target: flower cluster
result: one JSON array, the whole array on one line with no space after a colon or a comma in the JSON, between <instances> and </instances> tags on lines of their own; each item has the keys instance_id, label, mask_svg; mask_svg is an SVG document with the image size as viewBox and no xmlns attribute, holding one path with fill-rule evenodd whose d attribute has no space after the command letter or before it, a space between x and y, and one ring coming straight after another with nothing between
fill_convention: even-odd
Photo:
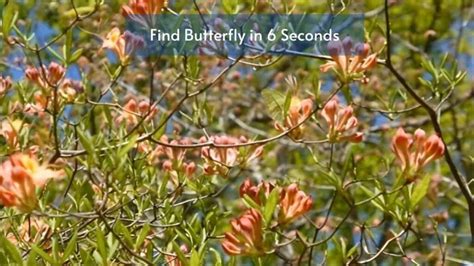
<instances>
[{"instance_id":1,"label":"flower cluster","mask_svg":"<svg viewBox=\"0 0 474 266\"><path fill-rule=\"evenodd\" d=\"M184 172L186 177L191 178L196 170L196 164L193 162L184 162L185 158L186 150L185 148L177 147L175 146L182 145L189 145L193 142L190 139L186 138L179 140L174 140L170 141L166 135L163 135L160 139L161 143L169 144L169 146L164 146L160 145L155 149L154 153L156 156L165 155L166 158L162 166L164 170L170 172L173 177L177 178L179 172Z\"/></svg>"},{"instance_id":2,"label":"flower cluster","mask_svg":"<svg viewBox=\"0 0 474 266\"><path fill-rule=\"evenodd\" d=\"M327 137L330 143L334 143L346 141L355 142L353 143L361 142L363 138L363 132L354 132L358 125L358 119L354 116L352 106L341 107L336 99L331 99L324 107L321 114L326 121L328 126L328 132Z\"/></svg>"},{"instance_id":3,"label":"flower cluster","mask_svg":"<svg viewBox=\"0 0 474 266\"><path fill-rule=\"evenodd\" d=\"M26 78L41 88L46 92L48 92L50 87L58 87L58 91L59 95L68 102L72 102L76 98L77 94L83 92L83 86L81 82L65 78L66 69L62 66L54 62L51 62L48 67L43 66L42 69L34 67L29 67L25 70ZM41 92L37 92L35 95L36 107L42 107L36 111L43 110L47 107L47 96L41 95L40 96ZM51 96L53 93L51 90ZM40 97L45 99L39 99ZM39 102L43 102L39 104ZM32 106L28 106L31 108Z\"/></svg>"},{"instance_id":4,"label":"flower cluster","mask_svg":"<svg viewBox=\"0 0 474 266\"><path fill-rule=\"evenodd\" d=\"M240 217L231 221L231 232L227 232L222 243L223 248L229 255L260 255L264 253L264 247L262 223L262 216L256 209L249 209Z\"/></svg>"},{"instance_id":5,"label":"flower cluster","mask_svg":"<svg viewBox=\"0 0 474 266\"><path fill-rule=\"evenodd\" d=\"M144 40L140 37L135 35L128 31L126 31L122 34L119 28L115 27L107 35L103 42L102 48L110 49L116 54L121 63L121 64L125 65L129 62L130 58L135 52L141 48L143 48L145 44Z\"/></svg>"},{"instance_id":6,"label":"flower cluster","mask_svg":"<svg viewBox=\"0 0 474 266\"><path fill-rule=\"evenodd\" d=\"M280 208L279 217L279 223L284 224L288 223L294 220L309 211L312 206L313 202L311 197L307 195L302 191L300 190L296 184L292 184L282 190L281 196L279 204Z\"/></svg>"},{"instance_id":7,"label":"flower cluster","mask_svg":"<svg viewBox=\"0 0 474 266\"><path fill-rule=\"evenodd\" d=\"M260 157L263 153L263 147L259 146L248 154L245 154L237 147L248 142L246 138L242 136L238 138L226 136L211 136L208 140L204 136L200 140L201 143L207 143L211 141L212 145L203 147L201 150L201 156L206 162L204 166L204 172L209 175L215 174L219 174L223 176L227 175L229 168L246 163Z\"/></svg>"},{"instance_id":8,"label":"flower cluster","mask_svg":"<svg viewBox=\"0 0 474 266\"><path fill-rule=\"evenodd\" d=\"M283 125L277 122L274 125L278 131L283 132L288 130L293 129L288 135L294 139L300 139L303 135L304 131L304 127L303 122L311 115L313 107L313 102L311 99L307 99L301 100L296 97L292 97L289 109Z\"/></svg>"},{"instance_id":9,"label":"flower cluster","mask_svg":"<svg viewBox=\"0 0 474 266\"><path fill-rule=\"evenodd\" d=\"M304 192L298 189L298 185L293 183L281 190L278 206L279 206L279 211L278 220L279 224L286 224L293 221L310 210L313 202L311 197ZM256 203L263 206L269 195L275 187L269 183L264 181L257 185L253 184L249 178L242 183L240 187L240 195L242 198L245 194Z\"/></svg>"},{"instance_id":10,"label":"flower cluster","mask_svg":"<svg viewBox=\"0 0 474 266\"><path fill-rule=\"evenodd\" d=\"M156 114L158 110L157 110L156 106L150 106L149 101L145 100L138 102L134 99L130 99L123 107L121 112L115 119L116 124L125 123L129 127L137 125L139 122L139 117L143 117L144 121L148 121L152 119Z\"/></svg>"},{"instance_id":11,"label":"flower cluster","mask_svg":"<svg viewBox=\"0 0 474 266\"><path fill-rule=\"evenodd\" d=\"M56 86L63 78L66 72L65 68L55 62L51 62L48 67L42 66L42 70L35 67L28 67L25 71L26 77L31 81L40 87L45 89L51 86Z\"/></svg>"},{"instance_id":12,"label":"flower cluster","mask_svg":"<svg viewBox=\"0 0 474 266\"><path fill-rule=\"evenodd\" d=\"M427 136L425 131L421 129L417 129L414 134L415 135L408 134L401 128L399 128L394 136L393 135L391 146L392 150L401 164L403 173L408 182L410 182L416 179L424 167L429 163L443 156L445 150L445 146L441 138L436 135Z\"/></svg>"},{"instance_id":13,"label":"flower cluster","mask_svg":"<svg viewBox=\"0 0 474 266\"><path fill-rule=\"evenodd\" d=\"M60 178L64 174L60 171L56 171L52 170L46 165L39 164L34 156L25 154L18 153L11 156L0 165L0 204L7 207L15 207L22 212L30 212L37 207L37 199L35 189L44 185L47 180Z\"/></svg>"},{"instance_id":14,"label":"flower cluster","mask_svg":"<svg viewBox=\"0 0 474 266\"><path fill-rule=\"evenodd\" d=\"M341 41L333 42L328 43L328 51L333 60L325 64L320 67L321 72L326 72L332 69L337 75L339 79L345 83L349 83L353 80L359 80L364 83L368 83L368 79L365 75L366 71L374 67L377 63L377 54L375 53L369 55L370 47L367 43L360 43L354 46L350 37L347 37ZM353 47L355 51L355 56L352 55Z\"/></svg>"}]
</instances>

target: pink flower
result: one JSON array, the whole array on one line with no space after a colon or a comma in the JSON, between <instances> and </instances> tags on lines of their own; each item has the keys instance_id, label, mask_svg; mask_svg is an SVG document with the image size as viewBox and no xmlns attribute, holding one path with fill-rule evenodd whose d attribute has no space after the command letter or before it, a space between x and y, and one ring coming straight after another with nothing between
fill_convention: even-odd
<instances>
[{"instance_id":1,"label":"pink flower","mask_svg":"<svg viewBox=\"0 0 474 266\"><path fill-rule=\"evenodd\" d=\"M328 51L333 60L333 61L323 64L320 68L321 72L326 72L331 69L335 71L338 76L343 82L347 83L353 80L360 80L364 83L369 82L365 75L366 71L374 67L377 63L377 54L375 53L369 55L370 47L369 45L360 43L355 46L355 55L352 57L352 50L353 46L351 38L347 37L342 41L328 43Z\"/></svg>"},{"instance_id":2,"label":"pink flower","mask_svg":"<svg viewBox=\"0 0 474 266\"><path fill-rule=\"evenodd\" d=\"M6 77L0 76L0 95L2 95L8 91L11 87L12 86L12 82L10 77Z\"/></svg>"},{"instance_id":3,"label":"pink flower","mask_svg":"<svg viewBox=\"0 0 474 266\"><path fill-rule=\"evenodd\" d=\"M430 162L444 156L445 146L441 138L436 135L432 135L427 138L425 130L417 129L414 134L414 136L405 132L403 128L399 128L393 137L391 147L397 158L400 162L404 173L409 181L411 181L415 179L420 171Z\"/></svg>"},{"instance_id":4,"label":"pink flower","mask_svg":"<svg viewBox=\"0 0 474 266\"><path fill-rule=\"evenodd\" d=\"M286 188L282 191L279 205L280 203L279 223L284 224L290 222L309 211L312 206L313 201L312 201L311 197L306 195L303 191L299 190L297 184L291 184Z\"/></svg>"},{"instance_id":5,"label":"pink flower","mask_svg":"<svg viewBox=\"0 0 474 266\"><path fill-rule=\"evenodd\" d=\"M243 136L238 139L233 137L223 136L211 136L208 141L205 137L200 139L200 142L204 143L211 141L214 145L210 146L206 146L201 149L201 157L207 162L204 166L204 172L210 175L218 173L226 177L229 168L251 161L260 157L263 153L263 146L258 147L246 156L241 155L239 148L235 146L249 141Z\"/></svg>"},{"instance_id":6,"label":"pink flower","mask_svg":"<svg viewBox=\"0 0 474 266\"><path fill-rule=\"evenodd\" d=\"M321 114L326 121L328 125L328 131L327 137L331 143L335 143L339 142L348 141L356 143L363 141L363 132L354 132L358 125L358 120L353 114L353 110L351 106L343 107L345 108L340 107L338 101L334 99L332 99L325 105Z\"/></svg>"},{"instance_id":7,"label":"pink flower","mask_svg":"<svg viewBox=\"0 0 474 266\"><path fill-rule=\"evenodd\" d=\"M119 124L123 122L128 126L136 126L139 122L138 118L141 117L146 121L150 120L155 116L157 112L157 108L155 106L151 107L150 106L149 102L144 100L139 103L134 99L130 99L123 107L121 114L116 117L115 120L116 123Z\"/></svg>"},{"instance_id":8,"label":"pink flower","mask_svg":"<svg viewBox=\"0 0 474 266\"><path fill-rule=\"evenodd\" d=\"M26 104L23 111L28 114L33 115L37 115L40 117L44 117L46 109L48 105L48 100L46 96L44 96L42 92L38 91L34 94L34 98L35 102Z\"/></svg>"},{"instance_id":9,"label":"pink flower","mask_svg":"<svg viewBox=\"0 0 474 266\"><path fill-rule=\"evenodd\" d=\"M262 225L262 216L256 209L249 209L247 212L237 219L232 220L231 223L232 231L226 233L223 241L222 242L222 246L225 252L230 255L259 255L264 254Z\"/></svg>"},{"instance_id":10,"label":"pink flower","mask_svg":"<svg viewBox=\"0 0 474 266\"><path fill-rule=\"evenodd\" d=\"M39 69L34 67L28 67L25 71L26 77L31 81L37 85L45 89L51 86L56 86L63 78L67 70L62 66L54 62L51 62L48 67L42 66L43 69Z\"/></svg>"},{"instance_id":11,"label":"pink flower","mask_svg":"<svg viewBox=\"0 0 474 266\"><path fill-rule=\"evenodd\" d=\"M63 173L64 172L51 170L47 165L40 165L36 159L31 155L17 153L9 157L9 159L0 165L0 204L7 207L15 207L22 212L30 212L37 207L37 199L35 189L44 185L48 179L56 179L62 177Z\"/></svg>"},{"instance_id":12,"label":"pink flower","mask_svg":"<svg viewBox=\"0 0 474 266\"><path fill-rule=\"evenodd\" d=\"M283 132L288 130L294 128L288 135L294 139L300 139L303 135L304 131L304 127L302 123L310 116L313 108L313 102L311 99L307 99L301 100L294 96L291 100L290 106L286 117L283 125L277 122L276 122L274 126L278 131Z\"/></svg>"},{"instance_id":13,"label":"pink flower","mask_svg":"<svg viewBox=\"0 0 474 266\"><path fill-rule=\"evenodd\" d=\"M140 37L133 34L127 31L125 33L121 34L120 30L115 26L107 35L103 42L102 48L110 49L115 52L122 64L127 64L130 58L130 56L134 54L138 49L143 48L145 44L144 40Z\"/></svg>"},{"instance_id":14,"label":"pink flower","mask_svg":"<svg viewBox=\"0 0 474 266\"><path fill-rule=\"evenodd\" d=\"M128 5L123 5L122 8L122 13L124 16L141 15L148 15L159 14L166 5L167 1L165 0L130 0Z\"/></svg>"}]
</instances>

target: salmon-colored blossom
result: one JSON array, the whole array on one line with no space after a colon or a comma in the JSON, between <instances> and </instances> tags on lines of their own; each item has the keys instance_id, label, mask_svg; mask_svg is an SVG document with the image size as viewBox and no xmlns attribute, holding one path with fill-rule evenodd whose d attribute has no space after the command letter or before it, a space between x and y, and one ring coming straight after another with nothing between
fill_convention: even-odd
<instances>
[{"instance_id":1,"label":"salmon-colored blossom","mask_svg":"<svg viewBox=\"0 0 474 266\"><path fill-rule=\"evenodd\" d=\"M241 185L239 191L242 198L246 195L252 199L255 203L259 204L259 205L263 203L262 199L267 199L274 187L273 185L267 182L263 181L257 185L254 185L251 180L247 178Z\"/></svg>"},{"instance_id":2,"label":"salmon-colored blossom","mask_svg":"<svg viewBox=\"0 0 474 266\"><path fill-rule=\"evenodd\" d=\"M15 207L22 212L30 212L37 207L37 199L35 191L36 188L44 186L47 180L61 178L64 172L51 170L48 165L40 164L34 156L26 154L16 153L18 154L11 155L8 160L4 161L0 166L0 204L7 207Z\"/></svg>"},{"instance_id":3,"label":"salmon-colored blossom","mask_svg":"<svg viewBox=\"0 0 474 266\"><path fill-rule=\"evenodd\" d=\"M125 31L122 35L119 28L115 27L109 32L103 42L102 48L109 49L116 53L119 59L122 64L127 64L130 59L131 55L133 55L138 49L143 48L145 44L144 39L140 37L135 35L128 31Z\"/></svg>"},{"instance_id":4,"label":"salmon-colored blossom","mask_svg":"<svg viewBox=\"0 0 474 266\"><path fill-rule=\"evenodd\" d=\"M124 123L128 126L136 126L139 122L139 117L142 117L146 122L152 119L156 114L158 110L157 110L156 106L150 106L148 101L144 100L139 103L134 99L131 99L123 106L122 111L115 119L116 124Z\"/></svg>"},{"instance_id":5,"label":"salmon-colored blossom","mask_svg":"<svg viewBox=\"0 0 474 266\"><path fill-rule=\"evenodd\" d=\"M37 85L43 88L47 88L51 86L57 86L58 84L63 78L67 70L62 66L54 62L51 62L48 67L42 66L43 69L34 67L28 67L25 71L26 77L31 81Z\"/></svg>"},{"instance_id":6,"label":"salmon-colored blossom","mask_svg":"<svg viewBox=\"0 0 474 266\"><path fill-rule=\"evenodd\" d=\"M327 137L330 143L334 143L346 141L357 143L363 140L363 132L354 132L358 125L358 119L354 116L352 106L341 107L336 99L330 99L324 107L321 114L326 121L328 125L328 132Z\"/></svg>"},{"instance_id":7,"label":"salmon-colored blossom","mask_svg":"<svg viewBox=\"0 0 474 266\"><path fill-rule=\"evenodd\" d=\"M24 123L20 120L14 120L12 121L8 120L4 120L1 124L0 131L0 135L4 137L8 146L13 149L17 147L19 143L19 135L21 130L24 125Z\"/></svg>"},{"instance_id":8,"label":"salmon-colored blossom","mask_svg":"<svg viewBox=\"0 0 474 266\"><path fill-rule=\"evenodd\" d=\"M280 208L279 215L279 223L284 224L290 222L309 211L312 206L313 202L311 197L307 195L302 191L298 188L297 184L292 184L282 190L279 204Z\"/></svg>"},{"instance_id":9,"label":"salmon-colored blossom","mask_svg":"<svg viewBox=\"0 0 474 266\"><path fill-rule=\"evenodd\" d=\"M249 209L240 217L231 221L231 225L232 231L226 233L223 241L222 242L222 246L225 252L230 255L260 255L264 253L264 248L262 224L262 216L256 209Z\"/></svg>"},{"instance_id":10,"label":"salmon-colored blossom","mask_svg":"<svg viewBox=\"0 0 474 266\"><path fill-rule=\"evenodd\" d=\"M34 94L34 103L30 103L26 104L23 111L27 114L33 115L37 115L42 118L45 114L46 109L48 105L48 99L42 92L38 91Z\"/></svg>"},{"instance_id":11,"label":"salmon-colored blossom","mask_svg":"<svg viewBox=\"0 0 474 266\"><path fill-rule=\"evenodd\" d=\"M243 164L258 158L263 154L263 146L258 147L245 156L241 152L238 146L249 142L246 138L242 136L238 138L226 136L212 136L208 139L202 137L199 142L203 143L212 142L213 145L206 146L201 149L201 157L205 159L204 172L209 175L217 173L226 176L228 172L228 169L238 165Z\"/></svg>"},{"instance_id":12,"label":"salmon-colored blossom","mask_svg":"<svg viewBox=\"0 0 474 266\"><path fill-rule=\"evenodd\" d=\"M399 128L393 137L391 147L397 158L400 161L404 175L409 181L413 181L427 164L443 156L445 151L445 146L441 138L434 134L429 137L426 136L426 132L421 129L417 129L413 135L406 133L403 128Z\"/></svg>"},{"instance_id":13,"label":"salmon-colored blossom","mask_svg":"<svg viewBox=\"0 0 474 266\"><path fill-rule=\"evenodd\" d=\"M334 60L320 66L321 72L326 72L331 69L335 71L339 78L346 83L355 80L359 80L364 83L368 83L368 79L365 75L366 71L377 65L377 54L375 53L369 55L370 47L367 43L359 43L353 48L353 44L350 37L347 37L341 41L331 42L327 46L330 57ZM355 55L351 55L354 49Z\"/></svg>"},{"instance_id":14,"label":"salmon-colored blossom","mask_svg":"<svg viewBox=\"0 0 474 266\"><path fill-rule=\"evenodd\" d=\"M10 77L6 77L0 76L0 95L4 94L11 88L12 84L11 78Z\"/></svg>"},{"instance_id":15,"label":"salmon-colored blossom","mask_svg":"<svg viewBox=\"0 0 474 266\"><path fill-rule=\"evenodd\" d=\"M288 130L293 129L288 135L294 139L300 139L303 135L304 131L304 127L303 122L308 119L312 112L313 106L313 100L309 99L300 100L298 97L294 96L291 100L290 106L284 121L283 125L277 122L274 125L278 131L283 132Z\"/></svg>"},{"instance_id":16,"label":"salmon-colored blossom","mask_svg":"<svg viewBox=\"0 0 474 266\"><path fill-rule=\"evenodd\" d=\"M150 15L157 14L161 13L163 8L167 5L167 0L130 0L128 5L123 5L122 8L122 13L124 16L143 15Z\"/></svg>"},{"instance_id":17,"label":"salmon-colored blossom","mask_svg":"<svg viewBox=\"0 0 474 266\"><path fill-rule=\"evenodd\" d=\"M164 145L158 145L156 149L152 152L152 156L156 158L164 155L165 159L162 165L163 169L164 170L170 173L172 177L176 180L178 176L178 173L184 173L186 177L191 178L196 171L196 164L193 162L184 162L187 149L178 146L192 145L191 139L187 138L183 138L179 140L171 140L171 142L165 134L160 138L160 142Z\"/></svg>"}]
</instances>

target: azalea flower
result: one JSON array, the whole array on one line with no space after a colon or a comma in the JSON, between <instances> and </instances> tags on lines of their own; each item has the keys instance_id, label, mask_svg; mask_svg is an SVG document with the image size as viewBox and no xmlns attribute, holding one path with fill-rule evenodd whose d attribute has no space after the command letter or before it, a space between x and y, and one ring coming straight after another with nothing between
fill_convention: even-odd
<instances>
[{"instance_id":1,"label":"azalea flower","mask_svg":"<svg viewBox=\"0 0 474 266\"><path fill-rule=\"evenodd\" d=\"M279 204L280 208L279 217L279 223L284 224L290 222L309 211L312 206L313 202L311 197L306 195L303 191L299 190L297 184L291 184L282 191Z\"/></svg>"},{"instance_id":2,"label":"azalea flower","mask_svg":"<svg viewBox=\"0 0 474 266\"><path fill-rule=\"evenodd\" d=\"M154 21L155 17L154 16L161 13L163 8L167 6L167 0L130 0L128 5L122 5L122 15L129 19L130 19L146 28L151 28L155 24Z\"/></svg>"},{"instance_id":3,"label":"azalea flower","mask_svg":"<svg viewBox=\"0 0 474 266\"><path fill-rule=\"evenodd\" d=\"M288 130L294 128L288 135L294 139L299 139L303 136L304 130L304 126L302 123L311 115L313 107L313 102L311 99L307 99L301 100L297 97L292 97L289 109L283 125L277 122L274 125L278 131L283 132Z\"/></svg>"},{"instance_id":4,"label":"azalea flower","mask_svg":"<svg viewBox=\"0 0 474 266\"><path fill-rule=\"evenodd\" d=\"M33 211L37 206L37 199L35 189L44 186L47 180L52 179L57 179L63 176L63 172L51 170L48 165L40 164L38 162L32 155L18 153L11 156L0 165L0 204L7 207L16 207L19 211L27 213Z\"/></svg>"},{"instance_id":5,"label":"azalea flower","mask_svg":"<svg viewBox=\"0 0 474 266\"><path fill-rule=\"evenodd\" d=\"M14 120L12 121L8 120L4 120L1 124L0 131L0 135L4 137L9 147L13 149L17 147L19 143L19 134L23 126L23 122L20 120Z\"/></svg>"},{"instance_id":6,"label":"azalea flower","mask_svg":"<svg viewBox=\"0 0 474 266\"><path fill-rule=\"evenodd\" d=\"M157 108L155 106L151 107L148 101L144 100L139 103L134 99L130 99L123 107L122 111L115 119L115 123L119 124L123 122L128 126L132 126L137 125L139 121L138 118L141 117L146 121L150 120L155 116L157 112Z\"/></svg>"},{"instance_id":7,"label":"azalea flower","mask_svg":"<svg viewBox=\"0 0 474 266\"><path fill-rule=\"evenodd\" d=\"M102 48L110 49L115 52L122 64L127 64L130 58L138 49L143 48L145 44L144 40L140 37L133 34L127 31L121 34L119 28L115 27L109 32L103 42Z\"/></svg>"},{"instance_id":8,"label":"azalea flower","mask_svg":"<svg viewBox=\"0 0 474 266\"><path fill-rule=\"evenodd\" d=\"M157 14L161 13L162 9L166 6L167 2L166 0L130 0L128 5L123 5L122 8L122 13L124 16L143 15L148 15Z\"/></svg>"},{"instance_id":9,"label":"azalea flower","mask_svg":"<svg viewBox=\"0 0 474 266\"><path fill-rule=\"evenodd\" d=\"M0 95L2 95L8 91L11 87L12 86L12 82L10 77L6 77L0 76Z\"/></svg>"},{"instance_id":10,"label":"azalea flower","mask_svg":"<svg viewBox=\"0 0 474 266\"><path fill-rule=\"evenodd\" d=\"M42 92L38 91L34 94L34 98L35 102L26 104L23 110L26 114L34 115L38 115L40 117L44 117L46 108L47 108L48 103L48 99L44 96Z\"/></svg>"},{"instance_id":11,"label":"azalea flower","mask_svg":"<svg viewBox=\"0 0 474 266\"><path fill-rule=\"evenodd\" d=\"M43 70L33 67L29 67L25 70L25 74L28 79L37 85L41 87L47 89L50 85L55 86L62 80L65 75L66 69L60 65L54 62L51 62L48 67L42 66Z\"/></svg>"},{"instance_id":12,"label":"azalea flower","mask_svg":"<svg viewBox=\"0 0 474 266\"><path fill-rule=\"evenodd\" d=\"M335 71L339 78L345 83L347 83L353 80L359 80L364 83L368 83L368 79L365 75L366 71L376 66L377 62L377 54L375 53L369 55L370 47L367 43L360 43L354 46L355 55L352 55L353 47L352 41L350 37L347 37L341 41L333 42L328 42L328 51L333 60L333 61L323 64L320 68L321 72L326 72L330 70Z\"/></svg>"},{"instance_id":13,"label":"azalea flower","mask_svg":"<svg viewBox=\"0 0 474 266\"><path fill-rule=\"evenodd\" d=\"M401 162L402 170L408 180L413 181L427 164L442 157L445 151L445 146L441 138L436 135L426 136L426 132L421 129L417 129L413 135L407 133L400 127L392 139L391 147L397 158Z\"/></svg>"},{"instance_id":14,"label":"azalea flower","mask_svg":"<svg viewBox=\"0 0 474 266\"><path fill-rule=\"evenodd\" d=\"M237 219L231 220L231 225L232 231L226 233L223 241L222 242L222 246L225 252L230 255L260 255L264 253L262 222L262 216L256 209L249 209L247 212Z\"/></svg>"},{"instance_id":15,"label":"azalea flower","mask_svg":"<svg viewBox=\"0 0 474 266\"><path fill-rule=\"evenodd\" d=\"M363 140L363 132L354 132L358 125L358 120L353 114L353 110L351 106L343 107L340 106L337 100L331 99L324 107L321 114L326 121L328 125L328 132L327 137L330 143L334 143L346 141L357 143Z\"/></svg>"},{"instance_id":16,"label":"azalea flower","mask_svg":"<svg viewBox=\"0 0 474 266\"><path fill-rule=\"evenodd\" d=\"M263 146L259 146L249 154L245 156L242 154L238 147L232 147L233 145L237 145L249 142L245 137L236 138L227 136L211 136L208 141L204 136L200 140L201 143L213 142L214 146L206 146L201 149L201 156L206 162L204 166L204 172L210 175L218 173L224 176L228 174L228 169L241 164L249 162L260 157L263 153ZM223 146L230 146L228 147L221 147Z\"/></svg>"}]
</instances>

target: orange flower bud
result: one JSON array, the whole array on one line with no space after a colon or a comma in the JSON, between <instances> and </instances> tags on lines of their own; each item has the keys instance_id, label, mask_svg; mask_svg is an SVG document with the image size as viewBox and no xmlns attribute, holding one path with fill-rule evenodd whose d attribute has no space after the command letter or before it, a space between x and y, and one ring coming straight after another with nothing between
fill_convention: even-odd
<instances>
[{"instance_id":1,"label":"orange flower bud","mask_svg":"<svg viewBox=\"0 0 474 266\"><path fill-rule=\"evenodd\" d=\"M58 64L54 62L51 62L48 68L47 74L48 72L48 77L49 83L53 84L53 85L58 83L63 77L65 74L65 68Z\"/></svg>"},{"instance_id":2,"label":"orange flower bud","mask_svg":"<svg viewBox=\"0 0 474 266\"><path fill-rule=\"evenodd\" d=\"M311 99L307 99L301 100L297 97L293 97L289 108L287 117L285 119L284 125L280 125L277 121L275 124L275 128L279 131L285 131L290 129L294 129L289 133L289 136L295 139L300 139L303 135L304 131L304 127L302 123L311 115L313 107L313 102Z\"/></svg>"},{"instance_id":3,"label":"orange flower bud","mask_svg":"<svg viewBox=\"0 0 474 266\"><path fill-rule=\"evenodd\" d=\"M327 137L329 142L333 143L347 141L357 143L363 141L363 132L353 132L358 125L358 119L354 116L352 107L350 106L342 108L339 104L336 99L330 99L324 107L321 114L326 121L328 125L328 132Z\"/></svg>"},{"instance_id":4,"label":"orange flower bud","mask_svg":"<svg viewBox=\"0 0 474 266\"><path fill-rule=\"evenodd\" d=\"M402 166L402 171L406 174L408 179L416 178L417 174L430 162L444 156L445 147L444 143L437 135L433 135L426 139L426 133L421 129L416 129L414 136L408 134L401 128L399 128L393 137L391 147L397 158L400 162Z\"/></svg>"},{"instance_id":5,"label":"orange flower bud","mask_svg":"<svg viewBox=\"0 0 474 266\"><path fill-rule=\"evenodd\" d=\"M4 78L3 76L0 76L0 95L4 94L5 93L11 88L12 84L11 78L9 77Z\"/></svg>"},{"instance_id":6,"label":"orange flower bud","mask_svg":"<svg viewBox=\"0 0 474 266\"><path fill-rule=\"evenodd\" d=\"M312 206L312 201L311 197L306 195L304 192L299 190L297 184L292 184L285 188L282 192L280 200L280 204L279 223L284 224L292 221L305 213L309 211Z\"/></svg>"},{"instance_id":7,"label":"orange flower bud","mask_svg":"<svg viewBox=\"0 0 474 266\"><path fill-rule=\"evenodd\" d=\"M222 246L225 252L230 255L259 255L264 254L262 225L262 216L256 209L249 209L246 213L237 219L232 220L231 223L232 231L226 233L223 241L222 242Z\"/></svg>"}]
</instances>

